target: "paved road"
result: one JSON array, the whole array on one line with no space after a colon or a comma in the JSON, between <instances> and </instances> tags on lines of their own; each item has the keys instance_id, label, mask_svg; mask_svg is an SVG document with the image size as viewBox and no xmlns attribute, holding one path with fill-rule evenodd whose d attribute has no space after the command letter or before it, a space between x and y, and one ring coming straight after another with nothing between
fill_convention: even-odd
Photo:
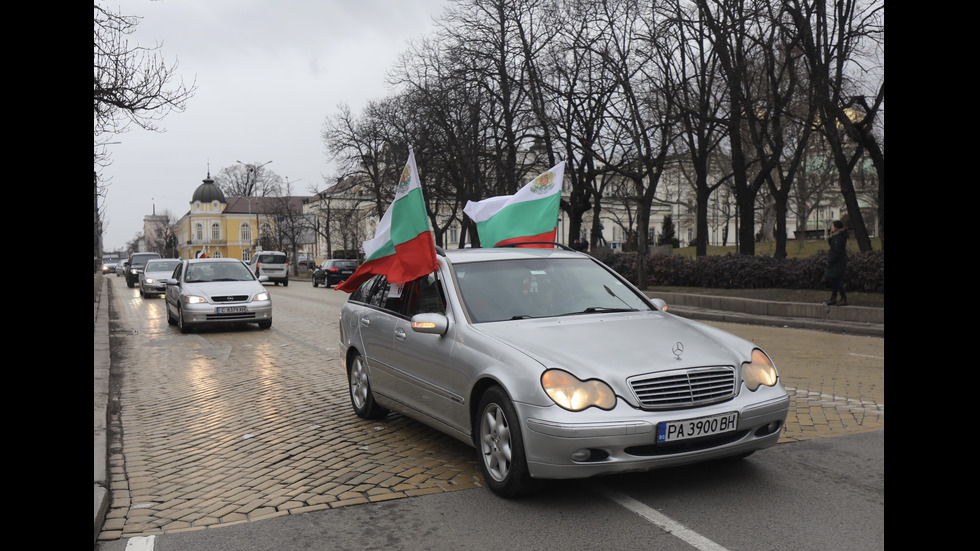
<instances>
[{"instance_id":1,"label":"paved road","mask_svg":"<svg viewBox=\"0 0 980 551\"><path fill-rule=\"evenodd\" d=\"M360 420L351 413L336 345L338 308L348 295L296 281L288 287L270 287L277 313L270 331L254 327L183 335L167 324L163 298L143 299L120 278L109 277L111 361L108 459L109 507L97 541L193 531L315 511L479 487L483 480L472 448L396 414L377 422ZM709 322L762 345L775 360L784 383L792 394L791 411L780 443L884 430L884 339L803 330Z\"/></svg>"}]
</instances>

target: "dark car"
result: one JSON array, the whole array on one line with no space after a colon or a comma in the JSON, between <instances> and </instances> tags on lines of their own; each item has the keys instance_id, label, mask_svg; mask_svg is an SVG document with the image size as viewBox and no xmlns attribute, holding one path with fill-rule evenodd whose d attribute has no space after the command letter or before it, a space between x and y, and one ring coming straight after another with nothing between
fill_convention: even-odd
<instances>
[{"instance_id":1,"label":"dark car","mask_svg":"<svg viewBox=\"0 0 980 551\"><path fill-rule=\"evenodd\" d=\"M139 282L140 275L143 271L146 264L149 260L161 258L160 254L153 252L143 252L139 253L135 253L130 256L129 260L125 262L125 275L128 288L134 288Z\"/></svg>"},{"instance_id":2,"label":"dark car","mask_svg":"<svg viewBox=\"0 0 980 551\"><path fill-rule=\"evenodd\" d=\"M327 287L337 284L345 280L355 271L358 266L358 261L346 259L330 259L323 262L321 266L314 271L312 278L313 287L316 287L321 284Z\"/></svg>"}]
</instances>

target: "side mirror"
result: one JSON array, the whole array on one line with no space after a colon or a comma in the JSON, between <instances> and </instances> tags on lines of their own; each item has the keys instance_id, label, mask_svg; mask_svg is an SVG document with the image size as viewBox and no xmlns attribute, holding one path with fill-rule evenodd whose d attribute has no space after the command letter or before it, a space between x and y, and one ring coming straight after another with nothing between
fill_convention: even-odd
<instances>
[{"instance_id":1,"label":"side mirror","mask_svg":"<svg viewBox=\"0 0 980 551\"><path fill-rule=\"evenodd\" d=\"M420 333L443 335L447 332L449 323L447 315L435 313L422 313L414 315L411 319L411 327L413 331Z\"/></svg>"}]
</instances>

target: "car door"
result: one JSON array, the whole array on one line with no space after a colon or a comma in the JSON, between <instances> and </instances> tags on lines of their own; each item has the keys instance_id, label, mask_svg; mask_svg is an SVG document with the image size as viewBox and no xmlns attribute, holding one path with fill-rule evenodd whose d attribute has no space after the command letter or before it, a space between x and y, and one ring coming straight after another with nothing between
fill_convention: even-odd
<instances>
[{"instance_id":1,"label":"car door","mask_svg":"<svg viewBox=\"0 0 980 551\"><path fill-rule=\"evenodd\" d=\"M401 378L400 385L407 404L425 416L463 432L468 432L465 397L469 384L464 372L454 365L452 358L455 324L450 323L448 333L440 335L417 332L411 328L411 317L420 313L447 314L446 292L438 271L405 284L403 291L404 299L401 305L401 315L395 320L392 351L397 361L398 374Z\"/></svg>"},{"instance_id":2,"label":"car door","mask_svg":"<svg viewBox=\"0 0 980 551\"><path fill-rule=\"evenodd\" d=\"M393 291L384 276L376 276L360 288L351 299L362 302L364 306L357 308L354 314L361 350L368 369L372 391L377 395L387 396L392 399L399 400L398 378L394 376L392 362L396 360L392 349L395 319L396 314L385 308L389 298L389 294L394 293L391 300L397 299L398 288Z\"/></svg>"},{"instance_id":3,"label":"car door","mask_svg":"<svg viewBox=\"0 0 980 551\"><path fill-rule=\"evenodd\" d=\"M178 284L166 284L165 299L166 305L169 315L176 317L178 311L177 307L180 295L180 281L185 263L181 262L176 267L173 273L170 277L177 280Z\"/></svg>"}]
</instances>

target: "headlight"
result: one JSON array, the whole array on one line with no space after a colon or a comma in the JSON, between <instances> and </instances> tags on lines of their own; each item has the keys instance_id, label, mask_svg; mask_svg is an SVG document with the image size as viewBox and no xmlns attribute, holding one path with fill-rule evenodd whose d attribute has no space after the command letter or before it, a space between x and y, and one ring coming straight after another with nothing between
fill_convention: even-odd
<instances>
[{"instance_id":1,"label":"headlight","mask_svg":"<svg viewBox=\"0 0 980 551\"><path fill-rule=\"evenodd\" d=\"M270 299L270 294L267 292L261 292L257 294L256 294L254 298L254 300L261 301L265 301Z\"/></svg>"},{"instance_id":2,"label":"headlight","mask_svg":"<svg viewBox=\"0 0 980 551\"><path fill-rule=\"evenodd\" d=\"M751 361L743 363L741 367L742 377L743 382L750 391L754 391L761 385L770 386L774 386L778 379L778 375L772 362L766 354L760 349L754 349L751 357Z\"/></svg>"},{"instance_id":3,"label":"headlight","mask_svg":"<svg viewBox=\"0 0 980 551\"><path fill-rule=\"evenodd\" d=\"M196 304L207 303L207 300L205 298L198 296L183 296L183 301L188 304Z\"/></svg>"},{"instance_id":4,"label":"headlight","mask_svg":"<svg viewBox=\"0 0 980 551\"><path fill-rule=\"evenodd\" d=\"M156 282L155 281L153 278L144 278L144 282L148 284L152 284Z\"/></svg>"},{"instance_id":5,"label":"headlight","mask_svg":"<svg viewBox=\"0 0 980 551\"><path fill-rule=\"evenodd\" d=\"M581 411L589 407L594 406L607 410L614 408L616 401L616 396L610 387L605 383L596 379L583 381L565 371L558 369L549 369L541 376L541 382L545 391L556 404L565 409L572 411Z\"/></svg>"}]
</instances>

